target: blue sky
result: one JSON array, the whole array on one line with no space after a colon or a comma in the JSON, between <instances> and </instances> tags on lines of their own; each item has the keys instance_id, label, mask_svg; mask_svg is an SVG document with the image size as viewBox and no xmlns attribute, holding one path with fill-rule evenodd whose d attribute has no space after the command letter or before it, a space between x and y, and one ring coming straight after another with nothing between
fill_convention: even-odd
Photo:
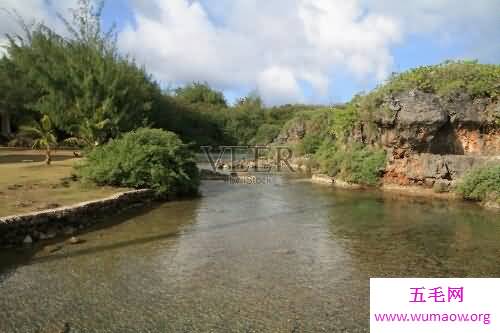
<instances>
[{"instance_id":1,"label":"blue sky","mask_svg":"<svg viewBox=\"0 0 500 333\"><path fill-rule=\"evenodd\" d=\"M421 65L436 64L448 59L478 59L483 62L500 64L500 0L477 0L473 2L456 0L423 0L408 2L395 0L107 0L102 18L105 28L116 23L118 30L118 44L123 53L129 54L146 67L164 87L173 87L195 81L205 81L224 92L229 102L256 90L268 105L299 102L321 104L347 101L356 93L372 89L390 74ZM53 23L56 29L61 29L55 22L55 11L64 12L78 0L0 0L0 7L16 9L22 16ZM16 31L8 20L0 20L0 33Z\"/></svg>"}]
</instances>

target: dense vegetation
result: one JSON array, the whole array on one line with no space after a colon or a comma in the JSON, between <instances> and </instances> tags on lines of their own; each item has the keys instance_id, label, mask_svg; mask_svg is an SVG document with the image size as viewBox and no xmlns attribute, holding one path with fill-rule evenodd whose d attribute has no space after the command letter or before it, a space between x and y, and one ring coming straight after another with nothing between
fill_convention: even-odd
<instances>
[{"instance_id":1,"label":"dense vegetation","mask_svg":"<svg viewBox=\"0 0 500 333\"><path fill-rule=\"evenodd\" d=\"M300 140L295 142L297 140L292 138L292 142L288 142L292 147L295 155L313 155L324 141L330 138L329 131L334 114L330 108L320 107L307 110L296 112L294 117L292 118L283 125L282 133L299 136Z\"/></svg>"},{"instance_id":2,"label":"dense vegetation","mask_svg":"<svg viewBox=\"0 0 500 333\"><path fill-rule=\"evenodd\" d=\"M452 96L457 93L468 93L472 98L481 97L498 97L500 93L500 66L491 64L480 64L476 61L447 61L441 64L432 66L422 66L399 74L393 75L385 85L379 88L377 92L390 92L394 93L413 89L417 89L424 92L434 93L440 96Z\"/></svg>"},{"instance_id":3,"label":"dense vegetation","mask_svg":"<svg viewBox=\"0 0 500 333\"><path fill-rule=\"evenodd\" d=\"M63 37L41 23L31 28L25 25L25 36L8 36L10 42L7 49L10 58L2 60L9 63L8 68L17 74L21 89L12 86L13 96L19 96L28 86L36 92L19 99L22 103L9 108L12 112L21 111L25 105L37 115L48 115L61 136L72 136L86 143L102 143L122 132L126 132L144 124L156 98L159 93L159 89L146 72L129 59L120 55L117 51L112 32L102 32L100 24L100 7L94 8L90 1L80 1L81 6L74 14L73 23L63 21L70 37Z\"/></svg>"},{"instance_id":4,"label":"dense vegetation","mask_svg":"<svg viewBox=\"0 0 500 333\"><path fill-rule=\"evenodd\" d=\"M490 165L472 170L467 174L463 178L457 189L459 193L461 193L465 199L471 200L482 201L486 200L497 201L500 203L500 164L496 164L494 165Z\"/></svg>"},{"instance_id":5,"label":"dense vegetation","mask_svg":"<svg viewBox=\"0 0 500 333\"><path fill-rule=\"evenodd\" d=\"M155 190L159 195L169 197L196 193L199 183L198 171L193 154L174 133L156 129L138 129L91 151L82 165L77 168L78 174L85 180L91 181L101 185L107 185L137 188L147 188Z\"/></svg>"},{"instance_id":6,"label":"dense vegetation","mask_svg":"<svg viewBox=\"0 0 500 333\"><path fill-rule=\"evenodd\" d=\"M186 149L197 150L200 145L250 145L287 144L293 147L295 156L306 156L324 172L351 182L376 186L385 162L385 151L365 143L372 142L370 133L375 133L374 112L384 111L386 96L414 89L450 98L462 93L475 97L499 98L500 66L479 64L472 61L449 61L436 66L425 66L394 75L383 85L369 93L357 95L347 104L329 108L304 105L287 105L267 108L255 92L231 105L226 100L222 92L215 90L206 83L196 82L167 91L162 90L146 71L129 58L118 53L113 31L103 31L100 24L101 6L94 6L91 0L80 0L72 21L63 21L68 31L62 36L44 25L24 26L25 35L8 37L7 55L0 59L0 108L9 112L16 134L10 143L23 145L37 143L45 148L50 162L50 150L58 143L71 144L86 148L90 151L89 158L97 169L83 168L82 175L97 182L139 187L149 184L160 192L189 191L181 185L167 185L157 178L167 174L150 175L141 171L139 175L123 170L123 165L106 159L108 153L118 159L124 153L118 145L131 145L143 159L135 162L140 170L147 169L143 163L159 163L137 147L133 146L127 133L143 127L158 128L175 133L178 138L170 134L140 130L132 134L152 143L165 140L189 160ZM362 125L365 144L359 143L352 133ZM463 191L464 195L471 198L479 198L478 190ZM179 177L184 177L183 165L179 170ZM180 165L182 161L177 161L171 166ZM118 170L107 170L112 165Z\"/></svg>"},{"instance_id":7,"label":"dense vegetation","mask_svg":"<svg viewBox=\"0 0 500 333\"><path fill-rule=\"evenodd\" d=\"M385 167L386 159L386 152L382 149L366 146L360 144L340 145L333 142L325 141L313 157L319 165L322 170L332 177L337 177L347 182L372 186L377 185Z\"/></svg>"}]
</instances>

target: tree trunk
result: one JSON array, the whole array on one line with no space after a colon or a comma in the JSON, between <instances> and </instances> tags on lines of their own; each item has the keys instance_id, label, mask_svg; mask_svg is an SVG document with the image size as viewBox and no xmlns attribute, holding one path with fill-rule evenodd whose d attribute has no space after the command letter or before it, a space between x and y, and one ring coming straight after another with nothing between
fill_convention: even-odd
<instances>
[{"instance_id":1,"label":"tree trunk","mask_svg":"<svg viewBox=\"0 0 500 333\"><path fill-rule=\"evenodd\" d=\"M6 137L10 136L11 134L10 118L8 112L6 111L0 111L1 123L1 134Z\"/></svg>"},{"instance_id":2,"label":"tree trunk","mask_svg":"<svg viewBox=\"0 0 500 333\"><path fill-rule=\"evenodd\" d=\"M47 147L46 152L46 157L45 161L46 165L50 165L52 161L51 152L51 151L50 147Z\"/></svg>"}]
</instances>

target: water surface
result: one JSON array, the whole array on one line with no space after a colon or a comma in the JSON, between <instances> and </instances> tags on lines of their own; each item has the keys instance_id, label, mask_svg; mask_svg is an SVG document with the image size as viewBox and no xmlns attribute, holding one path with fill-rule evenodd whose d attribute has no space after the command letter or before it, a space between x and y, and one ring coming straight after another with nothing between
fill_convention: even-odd
<instances>
[{"instance_id":1,"label":"water surface","mask_svg":"<svg viewBox=\"0 0 500 333\"><path fill-rule=\"evenodd\" d=\"M65 246L61 251L51 254L44 251L22 256L4 253L0 270L0 332L53 332L67 322L74 332L368 332L369 306L369 277L500 277L500 218L473 205L399 198L372 192L346 192L295 180L275 178L272 185L231 185L220 182L205 182L202 187L203 197L195 200L167 203L137 216L119 220L117 224L81 235L87 242L76 246Z\"/></svg>"}]
</instances>

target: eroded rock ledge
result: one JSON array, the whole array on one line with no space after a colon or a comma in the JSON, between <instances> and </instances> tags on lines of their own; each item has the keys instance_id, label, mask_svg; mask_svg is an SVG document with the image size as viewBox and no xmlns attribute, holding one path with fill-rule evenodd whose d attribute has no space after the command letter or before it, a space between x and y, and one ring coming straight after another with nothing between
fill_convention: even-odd
<instances>
[{"instance_id":1,"label":"eroded rock ledge","mask_svg":"<svg viewBox=\"0 0 500 333\"><path fill-rule=\"evenodd\" d=\"M373 113L373 120L376 125L376 131L369 133L367 124L363 124L352 133L355 140L383 147L389 153L383 183L406 186L417 185L430 188L436 184L444 191L452 189L457 181L461 179L468 170L488 164L500 163L500 101L490 98L472 98L463 92L445 98L429 93L413 90L391 96Z\"/></svg>"},{"instance_id":2,"label":"eroded rock ledge","mask_svg":"<svg viewBox=\"0 0 500 333\"><path fill-rule=\"evenodd\" d=\"M30 213L10 216L0 218L0 247L13 247L21 245L27 239L33 242L69 234L68 230L77 230L86 228L99 222L99 218L112 215L119 211L147 204L155 199L155 191L144 189L146 190L134 190L116 194L107 198L85 202L69 206L53 209Z\"/></svg>"},{"instance_id":3,"label":"eroded rock ledge","mask_svg":"<svg viewBox=\"0 0 500 333\"><path fill-rule=\"evenodd\" d=\"M423 153L421 154L412 154L400 156L398 152L393 151L389 158L385 171L384 180L384 184L411 185L419 185L427 187L431 187L437 182L444 184L451 188L469 171L474 168L483 166L494 163L500 163L500 156L479 156L457 155L443 155Z\"/></svg>"}]
</instances>

